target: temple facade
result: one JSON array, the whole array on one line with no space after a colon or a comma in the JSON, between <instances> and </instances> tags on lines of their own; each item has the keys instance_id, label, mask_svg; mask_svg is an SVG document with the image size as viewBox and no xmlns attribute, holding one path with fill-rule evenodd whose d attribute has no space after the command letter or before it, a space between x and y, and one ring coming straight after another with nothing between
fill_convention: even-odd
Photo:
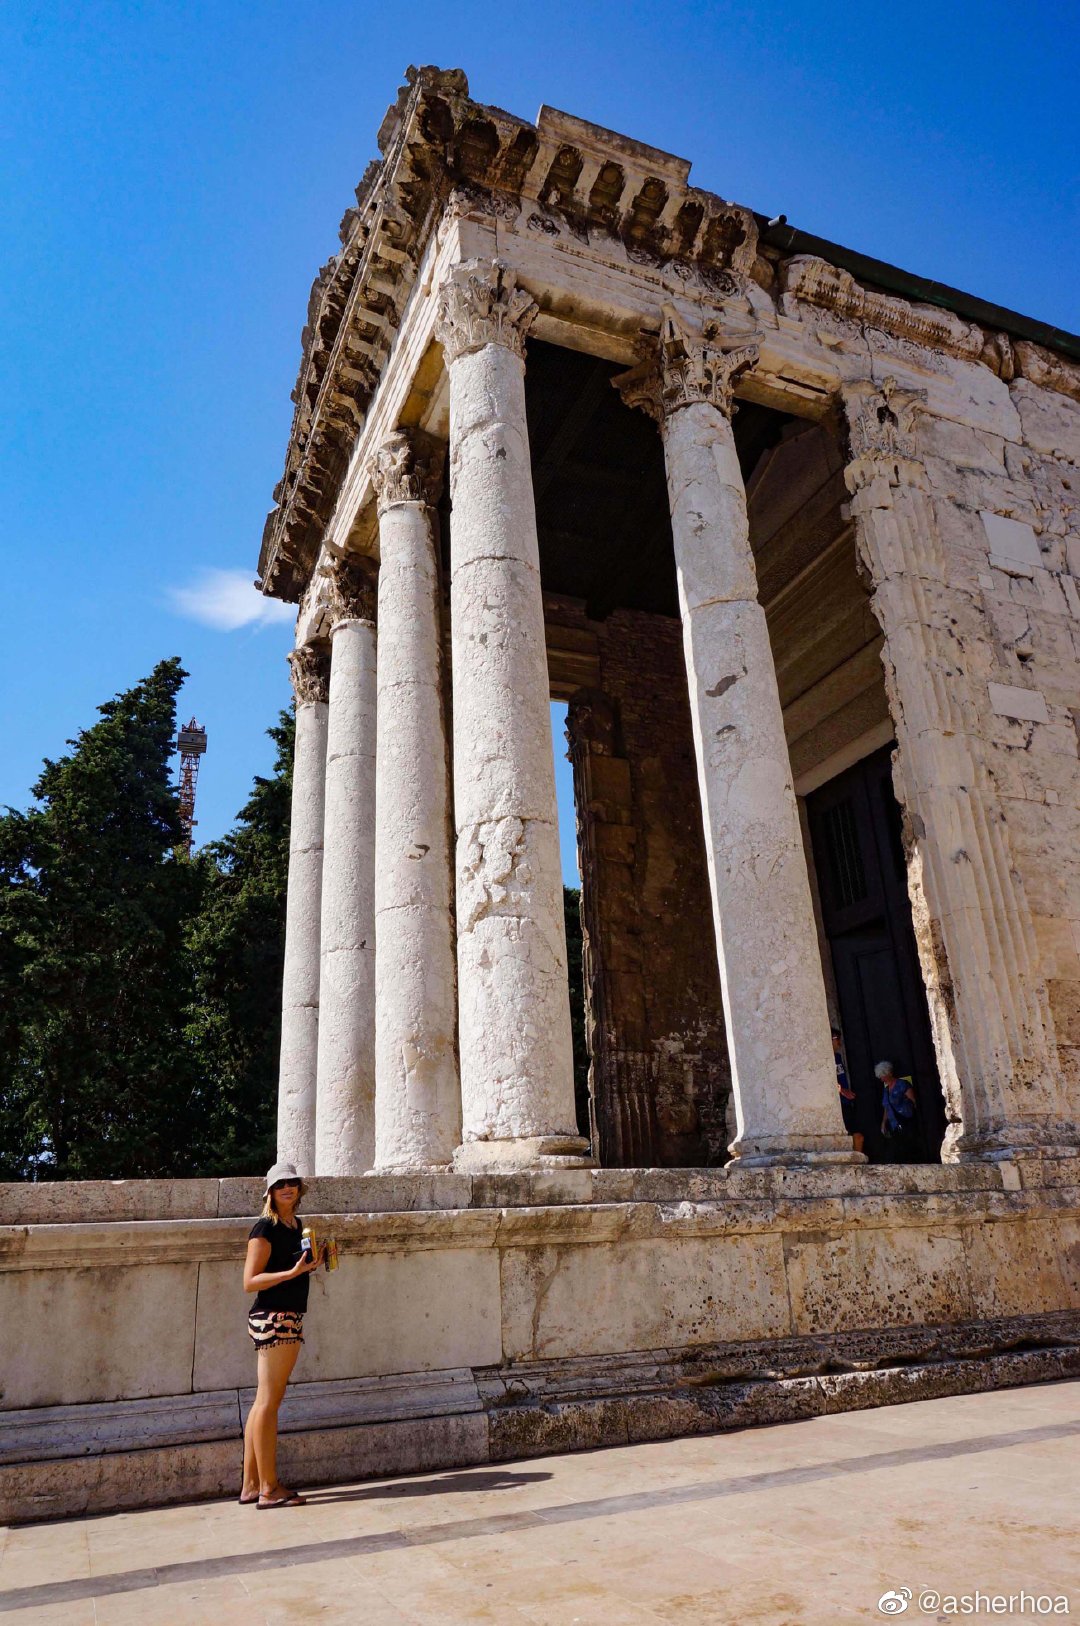
<instances>
[{"instance_id":1,"label":"temple facade","mask_svg":"<svg viewBox=\"0 0 1080 1626\"><path fill-rule=\"evenodd\" d=\"M281 1471L290 1485L462 1466L1080 1375L1080 339L807 235L691 185L688 162L546 107L534 124L472 101L462 73L411 69L310 301L291 438L258 564L262 591L296 604L296 741L279 1095L279 1151L309 1177L304 1218L340 1241L341 1270L314 1278L304 1352L282 1409ZM240 1265L264 1187L247 1178L0 1186L0 1521L234 1493L254 1375ZM575 1088L550 702L565 703L582 885L588 1092Z\"/></svg>"},{"instance_id":2,"label":"temple facade","mask_svg":"<svg viewBox=\"0 0 1080 1626\"><path fill-rule=\"evenodd\" d=\"M545 107L533 125L471 102L460 72L411 73L312 296L286 469L259 558L262 590L297 602L295 803L279 1105L279 1153L318 1175L604 1167L809 1165L886 1157L875 1065L887 1059L915 1088L918 1127L904 1161L1073 1157L1080 1142L1079 588L1074 458L1080 454L1078 341L812 239L689 184L689 163ZM549 708L567 701L583 890L591 1110L575 1106ZM833 1028L858 1107L841 1119Z\"/></svg>"}]
</instances>

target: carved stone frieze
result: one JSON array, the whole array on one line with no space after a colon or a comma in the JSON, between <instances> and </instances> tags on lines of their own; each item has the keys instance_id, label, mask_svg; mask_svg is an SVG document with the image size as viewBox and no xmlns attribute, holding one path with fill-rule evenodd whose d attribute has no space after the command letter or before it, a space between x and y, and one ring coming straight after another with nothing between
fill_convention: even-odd
<instances>
[{"instance_id":1,"label":"carved stone frieze","mask_svg":"<svg viewBox=\"0 0 1080 1626\"><path fill-rule=\"evenodd\" d=\"M289 654L288 660L292 685L297 705L319 703L327 703L329 695L330 659L328 646L309 642L300 646Z\"/></svg>"},{"instance_id":2,"label":"carved stone frieze","mask_svg":"<svg viewBox=\"0 0 1080 1626\"><path fill-rule=\"evenodd\" d=\"M518 198L497 190L469 182L459 182L450 193L447 203L447 212L458 218L487 218L515 220L521 211L521 204Z\"/></svg>"},{"instance_id":3,"label":"carved stone frieze","mask_svg":"<svg viewBox=\"0 0 1080 1626\"><path fill-rule=\"evenodd\" d=\"M331 627L347 621L376 621L378 568L374 559L366 556L336 560L331 570L327 574L326 608Z\"/></svg>"},{"instance_id":4,"label":"carved stone frieze","mask_svg":"<svg viewBox=\"0 0 1080 1626\"><path fill-rule=\"evenodd\" d=\"M786 263L782 272L782 305L787 314L798 315L799 302L830 310L857 323L933 351L941 351L969 360L980 360L985 342L984 330L950 313L863 288L848 271L815 257L799 256Z\"/></svg>"},{"instance_id":5,"label":"carved stone frieze","mask_svg":"<svg viewBox=\"0 0 1080 1626\"><path fill-rule=\"evenodd\" d=\"M514 272L501 260L471 260L454 267L439 292L435 333L450 363L491 343L504 345L523 359L528 331L538 312L538 305L525 290L517 287Z\"/></svg>"},{"instance_id":6,"label":"carved stone frieze","mask_svg":"<svg viewBox=\"0 0 1080 1626\"><path fill-rule=\"evenodd\" d=\"M375 454L371 467L371 481L376 494L379 513L393 505L408 502L422 502L432 506L438 501L442 476L438 462L413 434L398 430L389 436Z\"/></svg>"},{"instance_id":7,"label":"carved stone frieze","mask_svg":"<svg viewBox=\"0 0 1080 1626\"><path fill-rule=\"evenodd\" d=\"M640 275L724 299L742 297L753 279L773 293L772 260L759 257L759 219L749 210L689 183L690 162L546 107L535 124L471 100L461 71L412 67L379 133L382 157L369 165L339 228L340 250L322 267L311 289L284 477L262 539L258 571L261 590L295 602L311 574L352 453L416 283L421 262L445 214L510 226L562 249L584 243L603 258L644 268ZM1080 398L1080 365L1060 352L988 332L952 312L862 287L849 272L805 254L777 264L783 312L815 330L826 346L885 352L928 372L947 371L950 356L982 362L1007 382L1016 371L1040 386Z\"/></svg>"},{"instance_id":8,"label":"carved stone frieze","mask_svg":"<svg viewBox=\"0 0 1080 1626\"><path fill-rule=\"evenodd\" d=\"M735 410L734 391L735 381L758 362L760 349L750 336L725 333L717 323L707 322L702 329L693 332L682 320L672 305L663 307L659 339L647 343L647 353L639 365L611 380L629 406L644 410L658 422L683 407L707 401L731 419Z\"/></svg>"}]
</instances>

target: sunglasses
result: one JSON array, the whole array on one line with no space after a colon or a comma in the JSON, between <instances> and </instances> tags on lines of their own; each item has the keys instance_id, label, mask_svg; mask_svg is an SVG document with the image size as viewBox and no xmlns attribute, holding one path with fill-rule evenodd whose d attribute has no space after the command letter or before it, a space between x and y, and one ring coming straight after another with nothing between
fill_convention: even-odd
<instances>
[{"instance_id":1,"label":"sunglasses","mask_svg":"<svg viewBox=\"0 0 1080 1626\"><path fill-rule=\"evenodd\" d=\"M298 1188L301 1183L299 1179L289 1179L275 1182L270 1190L277 1191L286 1188Z\"/></svg>"}]
</instances>

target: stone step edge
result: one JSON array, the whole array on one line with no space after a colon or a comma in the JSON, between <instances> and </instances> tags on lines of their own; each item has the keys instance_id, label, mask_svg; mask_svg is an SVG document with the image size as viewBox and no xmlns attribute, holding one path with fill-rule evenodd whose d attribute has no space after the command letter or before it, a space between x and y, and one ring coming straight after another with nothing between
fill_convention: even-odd
<instances>
[{"instance_id":1,"label":"stone step edge","mask_svg":"<svg viewBox=\"0 0 1080 1626\"><path fill-rule=\"evenodd\" d=\"M685 1386L662 1392L497 1406L480 1411L302 1430L280 1438L280 1466L285 1482L315 1486L491 1464L569 1452L714 1433L851 1411L1080 1377L1080 1346L1059 1346L863 1371ZM226 1497L235 1493L240 1470L238 1440L230 1439L0 1466L0 1523L10 1524Z\"/></svg>"},{"instance_id":2,"label":"stone step edge","mask_svg":"<svg viewBox=\"0 0 1080 1626\"><path fill-rule=\"evenodd\" d=\"M914 1326L692 1347L519 1361L492 1367L468 1367L360 1378L297 1382L288 1389L278 1424L281 1435L470 1413L521 1412L530 1407L568 1406L682 1395L689 1391L711 1391L713 1407L723 1394L748 1394L771 1383L818 1379L826 1392L842 1378L860 1378L867 1389L893 1371L936 1370L947 1364L1080 1347L1080 1312L1069 1311L923 1327ZM0 1466L121 1453L239 1438L256 1391L233 1388L180 1395L0 1411Z\"/></svg>"}]
</instances>

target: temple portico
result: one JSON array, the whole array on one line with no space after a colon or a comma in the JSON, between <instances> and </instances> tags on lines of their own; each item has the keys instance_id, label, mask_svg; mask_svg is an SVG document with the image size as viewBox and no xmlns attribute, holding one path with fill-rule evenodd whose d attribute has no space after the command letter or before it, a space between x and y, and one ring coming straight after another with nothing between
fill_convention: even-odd
<instances>
[{"instance_id":1,"label":"temple portico","mask_svg":"<svg viewBox=\"0 0 1080 1626\"><path fill-rule=\"evenodd\" d=\"M435 190L408 147L394 145L348 252L352 293L315 395L315 351L304 366L317 423L301 428L260 566L264 590L302 596L297 661L331 650L322 812L313 713L303 717L282 1055L282 1151L315 1146L315 1172L543 1169L606 1160L804 1164L861 1159L840 1116L832 1026L855 1057L864 1096L886 1045L919 1078L921 1155L964 1159L1076 1146L1034 923L979 729L986 693L932 678L944 658L933 600L948 589L938 464L958 434L1012 433L1007 341L857 286L845 270L767 247L752 213L689 187L683 162L544 109L537 147L525 126L462 100L455 78L419 75L409 96L410 139L447 116L506 161L446 181L430 231ZM903 995L890 1018L866 1016L868 961L854 933L864 861L825 804L890 742L897 755L880 817L904 836L877 839L891 921L881 943ZM588 1123L575 1105L549 699L568 701L577 788L591 1100ZM625 617L654 650L681 623L683 676L670 670L644 733L611 639ZM693 754L694 793L666 806L649 764L663 759L665 733ZM665 959L641 954L662 919L687 993L665 989ZM869 363L844 329L857 318L878 324L884 356ZM380 615L344 611L341 584L361 572ZM680 970L679 923L698 922L691 954L717 972ZM318 989L301 937L321 907ZM820 466L829 476L798 508L787 497ZM632 426L641 407L653 421L655 453ZM699 831L674 836L683 809Z\"/></svg>"}]
</instances>

